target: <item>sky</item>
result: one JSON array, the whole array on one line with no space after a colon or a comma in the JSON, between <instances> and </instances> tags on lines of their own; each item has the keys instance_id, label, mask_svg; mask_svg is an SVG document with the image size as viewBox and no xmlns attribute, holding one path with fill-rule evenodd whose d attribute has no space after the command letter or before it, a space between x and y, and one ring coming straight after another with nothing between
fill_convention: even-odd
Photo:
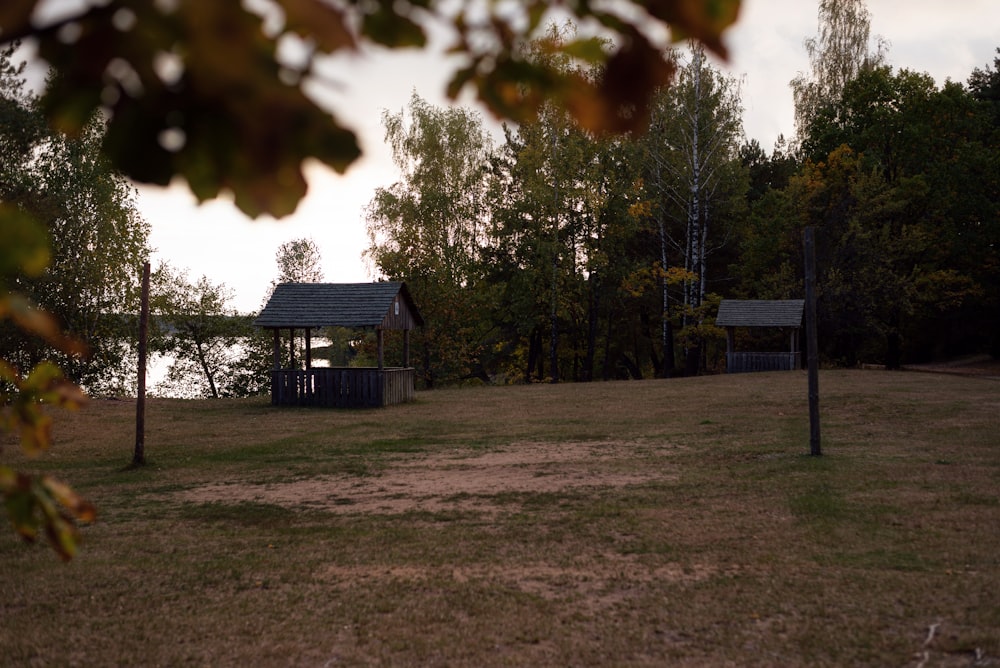
<instances>
[{"instance_id":1,"label":"sky","mask_svg":"<svg viewBox=\"0 0 1000 668\"><path fill-rule=\"evenodd\" d=\"M277 221L265 217L252 221L223 199L198 205L184 187L140 187L136 206L150 224L154 266L162 260L188 272L193 280L203 275L233 290L233 306L244 314L258 311L277 270L275 255L282 242L310 237L320 249L325 277L328 282L365 282L379 277L361 256L368 244L364 211L378 187L388 187L398 178L383 140L382 113L403 111L413 91L432 104L448 105L444 92L450 71L443 55L425 52L340 57L330 64L328 75L342 82L337 91L319 90L316 95L331 104L340 121L358 133L364 155L342 176L315 162L306 165L309 192L294 214ZM789 137L794 133L792 96L789 81L809 67L803 41L817 34L817 0L743 0L739 22L725 35L731 58L715 65L741 81L745 133L769 152L780 134ZM930 74L940 86L947 79L964 83L973 70L991 65L1000 42L1000 0L868 0L872 33L889 42L888 65ZM459 101L490 119L470 100Z\"/></svg>"}]
</instances>

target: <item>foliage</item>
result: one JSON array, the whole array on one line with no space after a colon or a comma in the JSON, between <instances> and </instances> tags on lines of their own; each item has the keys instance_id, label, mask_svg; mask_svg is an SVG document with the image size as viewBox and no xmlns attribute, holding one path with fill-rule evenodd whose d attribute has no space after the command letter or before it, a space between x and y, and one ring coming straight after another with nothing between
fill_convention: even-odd
<instances>
[{"instance_id":1,"label":"foliage","mask_svg":"<svg viewBox=\"0 0 1000 668\"><path fill-rule=\"evenodd\" d=\"M683 328L701 328L700 316L708 289L710 257L725 247L732 230L743 215L746 187L746 169L738 154L742 135L742 105L737 82L708 64L701 46L693 46L687 63L682 63L677 84L661 90L655 100L655 115L648 135L640 140L645 160L645 184L659 238L661 267L668 271L675 264L687 271L688 279L680 283L681 291L673 307L669 298L670 286L666 280L660 280L663 326L661 340L666 359L673 358L667 352L673 341L668 325L672 310L679 312ZM685 370L688 375L697 373L702 355L698 347L685 346ZM700 336L680 334L690 344L704 339ZM663 368L663 375L669 375L671 368Z\"/></svg>"},{"instance_id":2,"label":"foliage","mask_svg":"<svg viewBox=\"0 0 1000 668\"><path fill-rule=\"evenodd\" d=\"M309 238L302 238L289 241L280 245L276 253L276 260L278 267L278 276L272 283L272 288L279 283L292 282L321 283L324 279L321 256L316 242Z\"/></svg>"},{"instance_id":3,"label":"foliage","mask_svg":"<svg viewBox=\"0 0 1000 668\"><path fill-rule=\"evenodd\" d=\"M819 34L815 37L806 39L804 44L810 61L811 77L801 73L791 82L794 99L797 137L800 141L812 132L811 125L819 109L826 104L835 103L840 97L845 87L865 69L880 65L884 59L886 43L879 38L873 53L870 43L870 15L864 0L821 0L818 8Z\"/></svg>"},{"instance_id":4,"label":"foliage","mask_svg":"<svg viewBox=\"0 0 1000 668\"><path fill-rule=\"evenodd\" d=\"M45 405L77 409L86 398L75 382L84 382L93 391L120 388L129 363L128 320L122 317L137 301L137 266L146 254L147 225L136 214L130 188L98 153L104 127L93 117L74 140L48 129L35 98L25 89L24 64L16 66L10 61L15 45L0 51L0 241L0 348L0 427L20 435L21 449L29 457L38 457L50 444L52 417ZM15 530L25 540L34 541L43 530L58 555L67 560L75 554L78 538L76 523L94 520L94 507L51 476L34 477L4 465L0 467L0 495ZM70 372L68 380L52 358Z\"/></svg>"},{"instance_id":5,"label":"foliage","mask_svg":"<svg viewBox=\"0 0 1000 668\"><path fill-rule=\"evenodd\" d=\"M532 122L510 129L494 163L492 247L487 273L498 305L493 314L500 340L493 349L498 377L528 381L590 380L615 376L622 362L635 374L639 369L619 343L628 337L636 323L624 313L627 296L620 286L633 266L627 248L637 231L638 176L635 144L622 138L600 136L578 128L564 111L550 104ZM601 70L558 57L558 49L546 45L573 40L573 26L552 29L535 47L531 57L545 60L578 76L595 80L602 76Z\"/></svg>"},{"instance_id":6,"label":"foliage","mask_svg":"<svg viewBox=\"0 0 1000 668\"><path fill-rule=\"evenodd\" d=\"M480 257L488 222L485 194L492 143L478 115L465 109L436 109L414 93L406 114L383 113L385 132L401 180L387 188L378 188L367 210L370 245L366 253L378 269L391 280L405 280L425 319L425 326L413 333L412 344L415 365L421 369L425 383L431 387L439 378L461 378L474 373L480 352L482 334L476 328L482 314L475 294L479 286Z\"/></svg>"},{"instance_id":7,"label":"foliage","mask_svg":"<svg viewBox=\"0 0 1000 668\"><path fill-rule=\"evenodd\" d=\"M48 130L33 95L23 90L23 83L5 55L1 63L7 72L4 88L11 95L0 100L0 141L4 154L0 161L0 200L8 214L2 222L8 244L37 270L44 264L44 271L16 274L10 287L57 318L61 327L83 340L90 350L86 358L66 355L10 326L0 330L0 342L8 362L26 370L46 359L57 360L72 381L82 384L92 393L121 393L134 366L134 327L125 314L138 312L139 268L148 254L147 239L149 227L136 211L133 188L101 157L99 149L104 132L102 123L94 118L74 140Z\"/></svg>"},{"instance_id":8,"label":"foliage","mask_svg":"<svg viewBox=\"0 0 1000 668\"><path fill-rule=\"evenodd\" d=\"M266 372L249 363L252 359L248 343L253 333L248 318L240 316L228 305L233 296L232 291L222 284L214 284L203 276L192 283L185 273L162 263L151 276L150 310L155 332L151 337L151 349L161 354L168 354L173 358L164 385L169 394L188 397L202 397L245 396L262 393L265 389Z\"/></svg>"},{"instance_id":9,"label":"foliage","mask_svg":"<svg viewBox=\"0 0 1000 668\"><path fill-rule=\"evenodd\" d=\"M79 537L75 521L89 522L95 519L95 508L64 484L50 476L34 477L0 464L0 491L7 514L16 532L24 539L33 543L42 529L53 548L62 559L68 560L75 554ZM40 363L25 377L7 362L0 361L0 429L20 434L21 448L28 457L36 457L48 448L51 441L51 417L41 404L74 409L85 403L85 397L78 387L65 379L57 366L49 362ZM48 325L42 323L24 323L26 331L43 334ZM67 341L64 348L71 351L73 344Z\"/></svg>"},{"instance_id":10,"label":"foliage","mask_svg":"<svg viewBox=\"0 0 1000 668\"><path fill-rule=\"evenodd\" d=\"M201 201L231 190L236 205L249 215L290 213L306 192L301 162L312 157L341 172L361 154L354 134L305 93L309 85L327 85L317 71L318 64L332 54L350 53L372 45L391 48L425 47L428 33L443 28L453 41L450 51L465 57L447 87L451 98L472 87L486 107L501 117L524 121L546 100L553 98L589 129L633 129L643 123L649 92L668 81L672 71L649 27L668 28L673 39L698 38L717 54L726 54L721 35L737 18L740 0L654 0L614 9L588 3L567 5L546 0L526 0L520 3L454 3L435 0L402 5L386 2L332 4L321 0L276 0L266 3L119 0L79 6L57 20L42 25L36 15L40 0L13 0L0 7L0 40L35 39L41 57L63 74L42 100L49 117L64 131L80 131L99 108L110 118L105 148L114 165L134 180L165 185L179 175ZM594 21L614 42L579 39L561 46L564 52L606 65L607 77L591 81L523 57L519 46L533 37L555 5L578 21Z\"/></svg>"}]
</instances>

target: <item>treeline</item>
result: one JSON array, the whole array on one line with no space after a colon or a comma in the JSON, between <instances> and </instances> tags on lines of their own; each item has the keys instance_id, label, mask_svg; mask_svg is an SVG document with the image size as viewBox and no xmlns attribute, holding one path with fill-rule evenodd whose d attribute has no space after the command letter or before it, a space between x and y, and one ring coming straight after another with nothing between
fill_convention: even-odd
<instances>
[{"instance_id":1,"label":"treeline","mask_svg":"<svg viewBox=\"0 0 1000 668\"><path fill-rule=\"evenodd\" d=\"M967 84L948 81L939 88L930 76L884 65L881 55L859 50L854 74L818 96L816 81L798 81L798 135L792 143L781 141L770 154L743 136L738 84L713 68L697 49L677 56L678 80L655 99L646 134L628 137L598 137L579 130L562 111L546 107L536 121L508 129L497 146L474 111L435 108L414 94L405 113L383 115L386 137L401 175L396 183L378 190L368 208L369 258L386 278L406 281L428 325L414 336L413 355L427 386L475 377L490 382L574 381L693 374L723 367L724 339L713 318L720 298L778 299L803 297L802 231L813 225L817 237L820 352L825 364L883 363L888 366L974 352L1000 352L1000 60L971 73ZM550 59L553 51L538 43L536 57ZM579 76L599 75L580 67Z\"/></svg>"},{"instance_id":2,"label":"treeline","mask_svg":"<svg viewBox=\"0 0 1000 668\"><path fill-rule=\"evenodd\" d=\"M806 225L818 230L820 351L826 364L884 363L888 366L974 352L1000 352L1000 58L961 82L938 85L926 74L894 69L856 42L851 60L829 51L847 43L834 34L813 44L814 77L795 81L797 135L768 153L743 135L738 83L714 69L697 49L676 54L677 79L645 108L647 132L634 136L597 136L583 131L555 106L543 107L536 120L505 129L502 141L494 140L476 113L462 108L435 109L415 94L405 113L384 115L386 137L401 175L396 183L377 191L367 211L371 263L386 278L406 281L428 325L414 334L410 351L426 387L474 378L487 382L580 381L694 374L722 369L724 342L713 321L720 298L782 299L802 297L801 234ZM0 331L0 351L14 369L28 369L54 356L71 380L98 394L134 392L135 324L119 315L138 311L139 269L148 255L148 226L135 211L134 190L99 154L104 128L98 120L72 140L49 129L8 48L0 56L0 204L7 213L25 212L41 222L35 271L13 275L6 286L45 308L90 349L87 358L61 352L7 324ZM234 315L229 288L163 265L153 276L153 320L171 325L154 331L153 350L172 359L163 391L198 396L238 396L266 392L271 343ZM277 281L321 281L317 248L306 239L279 248ZM370 340L356 333L334 332L330 355L341 365L370 358ZM564 58L542 40L531 54L586 79L601 73ZM825 74L825 62L854 63L849 73ZM752 346L783 348L787 341L778 333ZM11 225L2 232L23 237L36 227Z\"/></svg>"}]
</instances>

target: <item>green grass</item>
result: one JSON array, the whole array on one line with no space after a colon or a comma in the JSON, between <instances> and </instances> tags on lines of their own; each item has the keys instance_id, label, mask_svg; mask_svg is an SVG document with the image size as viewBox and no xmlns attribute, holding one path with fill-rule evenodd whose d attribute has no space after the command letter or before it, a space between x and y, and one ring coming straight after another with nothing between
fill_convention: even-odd
<instances>
[{"instance_id":1,"label":"green grass","mask_svg":"<svg viewBox=\"0 0 1000 668\"><path fill-rule=\"evenodd\" d=\"M57 415L54 448L40 459L24 462L8 444L3 461L65 479L99 506L99 521L85 528L79 557L64 565L43 545L25 545L8 533L0 536L0 665L676 665L911 665L927 653L929 666L1000 660L1000 383L954 376L828 370L820 375L824 457L809 457L805 375L792 373L577 385L458 389L419 393L416 403L372 411L284 410L260 400L214 401L149 400L146 439L148 467L126 471L131 456L133 403L95 400L83 412Z\"/></svg>"}]
</instances>

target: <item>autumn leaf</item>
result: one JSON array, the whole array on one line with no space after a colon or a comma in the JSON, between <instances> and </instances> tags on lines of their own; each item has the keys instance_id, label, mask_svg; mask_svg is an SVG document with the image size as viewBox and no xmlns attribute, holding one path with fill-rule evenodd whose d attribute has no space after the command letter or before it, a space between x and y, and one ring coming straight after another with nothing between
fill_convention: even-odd
<instances>
[{"instance_id":1,"label":"autumn leaf","mask_svg":"<svg viewBox=\"0 0 1000 668\"><path fill-rule=\"evenodd\" d=\"M0 3L0 38L7 34L17 34L29 28L31 17L34 11L36 2L33 0L15 0Z\"/></svg>"},{"instance_id":2,"label":"autumn leaf","mask_svg":"<svg viewBox=\"0 0 1000 668\"><path fill-rule=\"evenodd\" d=\"M446 90L453 99L469 86L497 117L521 122L532 117L547 99L568 107L583 127L595 131L635 131L644 125L651 92L671 80L673 65L646 35L648 22L669 28L674 39L696 38L724 57L723 33L737 18L740 0L657 0L635 3L635 17L583 3L567 5L571 20L601 24L617 46L604 50L599 39L574 40L561 46L566 55L593 64L605 63L606 74L600 82L589 82L526 62L520 52L556 3L546 0L527 0L513 13L505 2L471 10L429 0L407 3L380 0L364 3L332 3L321 0L275 0L282 16L275 24L240 3L194 0L154 3L140 0L85 4L57 23L35 26L29 23L36 2L21 0L0 9L0 42L31 38L37 42L40 56L60 72L43 97L42 104L54 126L69 132L80 131L99 109L109 117L105 148L116 167L135 181L165 185L180 176L200 202L231 192L237 207L250 216L291 214L307 191L301 164L312 157L341 173L361 155L355 134L330 111L319 107L303 90L315 57L370 43L394 48L425 47L429 25L451 25L457 37L452 52L463 57ZM294 35L307 45L304 62L291 68L278 59L278 46L286 35Z\"/></svg>"},{"instance_id":3,"label":"autumn leaf","mask_svg":"<svg viewBox=\"0 0 1000 668\"><path fill-rule=\"evenodd\" d=\"M740 0L649 0L643 4L651 16L669 24L674 40L696 39L724 59L728 56L728 51L721 39L722 33L737 21L741 4Z\"/></svg>"},{"instance_id":4,"label":"autumn leaf","mask_svg":"<svg viewBox=\"0 0 1000 668\"><path fill-rule=\"evenodd\" d=\"M318 0L278 0L285 12L287 29L307 39L315 40L317 48L329 53L344 49L355 49L356 44L353 34L348 28L348 18L344 9Z\"/></svg>"}]
</instances>

